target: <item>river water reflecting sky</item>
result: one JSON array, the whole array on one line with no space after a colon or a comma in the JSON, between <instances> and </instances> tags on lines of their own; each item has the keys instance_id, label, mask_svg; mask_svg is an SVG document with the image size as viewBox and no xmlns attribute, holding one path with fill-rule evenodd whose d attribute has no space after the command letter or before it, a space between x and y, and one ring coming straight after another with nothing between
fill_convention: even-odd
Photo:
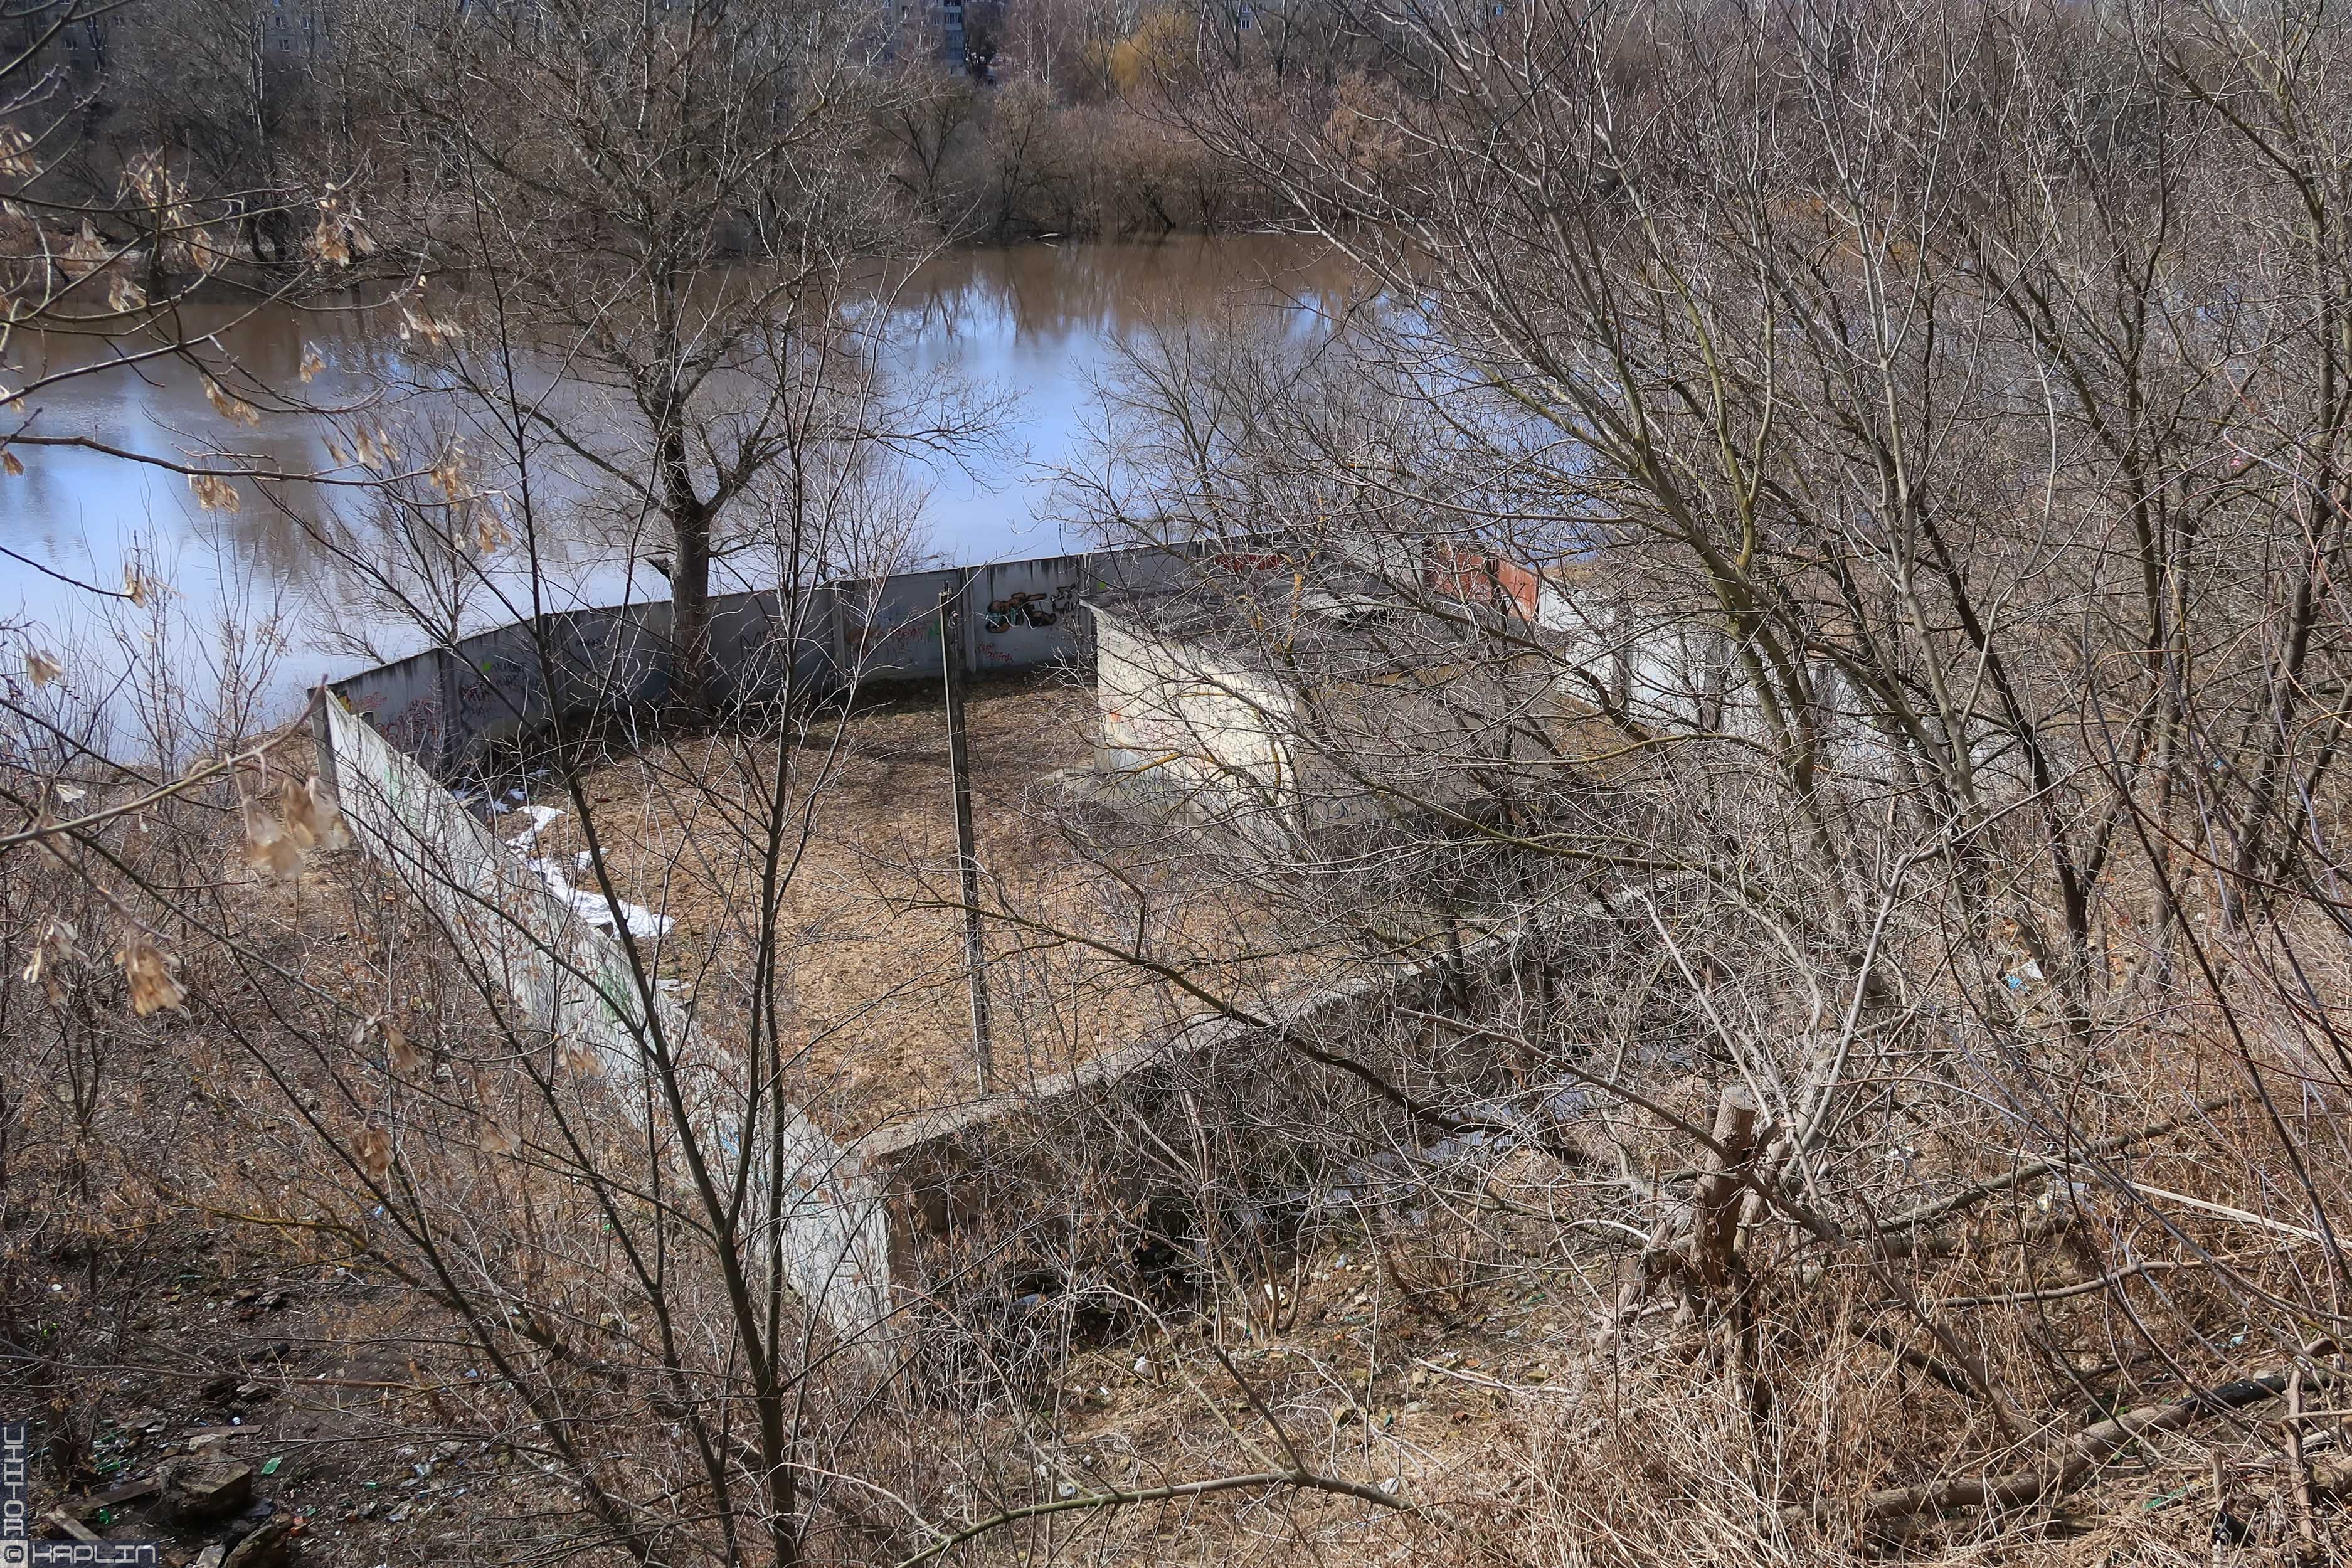
<instances>
[{"instance_id":1,"label":"river water reflecting sky","mask_svg":"<svg viewBox=\"0 0 2352 1568\"><path fill-rule=\"evenodd\" d=\"M1304 331L1339 302L1341 272L1303 242L1275 237L1232 237L1140 245L1043 246L950 253L925 265L898 294L888 328L894 353L908 370L945 370L1003 407L1001 427L988 452L970 464L916 463L904 475L906 490L921 498L918 554L962 563L1061 552L1091 543L1055 474L1097 461L1090 437L1096 382L1110 370L1116 335L1240 304L1264 310L1269 331ZM201 510L183 477L90 451L22 448L27 473L0 479L0 542L68 576L112 587L135 551L173 590L172 616L193 645L184 679L202 686L217 627L274 625L285 645L270 684L282 702L305 685L421 646L425 635L353 600L300 520L248 495L236 511ZM37 398L38 427L164 457L231 445L298 472L328 467L331 428L312 415L267 413L252 429L231 425L209 404L192 368L168 359L56 384ZM403 372L404 344L380 323L346 312L273 309L199 321L266 384L293 387L306 352L315 350L326 367L302 391L321 403L364 400ZM123 605L100 602L16 562L0 559L0 620L46 646L94 647L108 638L107 616L144 624ZM609 535L547 540L547 583L568 604L610 603L662 593L639 569L634 583ZM468 615L504 620L494 604Z\"/></svg>"}]
</instances>

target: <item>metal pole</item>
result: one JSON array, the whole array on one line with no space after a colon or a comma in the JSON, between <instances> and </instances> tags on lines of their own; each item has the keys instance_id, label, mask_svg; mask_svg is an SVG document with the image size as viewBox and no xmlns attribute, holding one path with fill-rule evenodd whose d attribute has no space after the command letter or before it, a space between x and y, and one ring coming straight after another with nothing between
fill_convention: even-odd
<instances>
[{"instance_id":1,"label":"metal pole","mask_svg":"<svg viewBox=\"0 0 2352 1568\"><path fill-rule=\"evenodd\" d=\"M949 734L949 750L964 923L972 1034L979 1088L983 1094L992 1089L993 1067L979 903L979 879L970 787L968 749L962 700L961 652L950 632L953 591L942 590L939 599L938 624Z\"/></svg>"}]
</instances>

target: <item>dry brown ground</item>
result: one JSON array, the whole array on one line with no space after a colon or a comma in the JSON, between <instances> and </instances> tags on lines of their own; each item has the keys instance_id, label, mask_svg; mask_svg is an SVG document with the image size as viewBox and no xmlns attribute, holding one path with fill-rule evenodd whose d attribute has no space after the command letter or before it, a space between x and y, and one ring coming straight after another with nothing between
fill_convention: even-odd
<instances>
[{"instance_id":1,"label":"dry brown ground","mask_svg":"<svg viewBox=\"0 0 2352 1568\"><path fill-rule=\"evenodd\" d=\"M838 1132L860 1133L903 1113L950 1104L977 1091L943 711L936 702L905 701L866 708L843 724L789 741L794 851L780 908L783 1030L806 1045L801 1101ZM999 1087L1018 1087L1170 1027L1203 1006L1130 963L1054 934L1062 931L1122 948L1136 937L1139 889L1150 894L1151 941L1184 940L1225 955L1216 983L1255 991L1307 969L1253 957L1253 914L1209 889L1180 887L1147 868L1124 887L1085 860L1064 832L1070 806L1053 772L1091 762L1091 694L1044 684L975 688L967 707L976 833L988 906L1013 918L990 921L985 937ZM761 810L777 766L775 740L698 738L657 743L593 764L578 776L621 896L676 921L662 948L662 971L694 998L703 1027L741 1031L749 1005L766 827ZM538 850L579 882L585 837L565 783L541 779L530 799L563 812L538 835Z\"/></svg>"},{"instance_id":2,"label":"dry brown ground","mask_svg":"<svg viewBox=\"0 0 2352 1568\"><path fill-rule=\"evenodd\" d=\"M1103 1561L1189 1563L1709 1564L1747 1562L1803 1565L1874 1561L2052 1568L2278 1568L2296 1562L2275 1429L2284 1405L2277 1399L2118 1456L2084 1489L2046 1505L1919 1520L1908 1534L1863 1532L1837 1515L1847 1495L1823 1499L1832 1517L1779 1531L1740 1503L1769 1456L1737 1440L1746 1413L1690 1354L1644 1350L1580 1394L1576 1370L1591 1347L1593 1304L1615 1285L1611 1270L1545 1269L1435 1300L1407 1289L1372 1250L1352 1244L1310 1259L1278 1330L1252 1332L1200 1320L1075 1353L1056 1380L1057 1433L1023 1453L1082 1489L1139 1489L1280 1464L1287 1447L1319 1473L1395 1487L1415 1508L1402 1515L1314 1496L1256 1512L1219 1498L1150 1503L1070 1522L1058 1550ZM2314 1514L2317 1565L2352 1561L2352 1504L2320 1499ZM1874 1362L1824 1373L1823 1392L1839 1397L1893 1371ZM1001 1562L1041 1554L1041 1537L1009 1531L986 1555ZM2213 1545L2216 1521L2245 1523L2252 1539Z\"/></svg>"},{"instance_id":3,"label":"dry brown ground","mask_svg":"<svg viewBox=\"0 0 2352 1568\"><path fill-rule=\"evenodd\" d=\"M1635 1514L1702 1498L1740 1405L1658 1346L1628 1359L1622 1401L1580 1411L1562 1393L1614 1275L1529 1270L1434 1300L1411 1296L1357 1243L1313 1258L1279 1331L1246 1336L1232 1315L1084 1350L1060 1370L1048 1408L943 1420L940 1445L987 1455L1021 1485L1048 1474L1079 1487L1157 1485L1281 1462L1260 1404L1318 1470L1398 1487L1426 1511L1405 1518L1319 1499L1286 1508L1244 1494L1102 1512L1057 1545L1098 1560L1178 1563L1613 1562L1608 1531ZM281 1459L261 1494L304 1521L298 1565L513 1562L519 1515L567 1505L535 1469L493 1445L449 1440L401 1344L435 1331L394 1288L279 1227L241 1225L299 1164L273 1165L256 1125L278 1120L275 1094L194 1016L123 1030L121 1068L152 1103L123 1130L184 1099L188 1111L152 1153L173 1191L148 1193L128 1152L116 1176L154 1228L60 1236L21 1260L52 1313L125 1325L100 1383L80 1393L102 1416L97 1461L111 1477L143 1475L201 1439L253 1460ZM789 905L793 1016L813 1037L811 1080L844 1084L833 1111L846 1126L964 1092L962 948L954 914L920 903L945 884L951 845L939 710L904 706L859 715L836 784L824 792ZM2064 1506L1944 1521L1948 1535L1911 1544L1740 1537L1734 1519L1653 1519L1640 1561L2069 1564L2284 1563L2274 1531L2247 1547L2211 1547L2218 1502L2241 1520L2279 1511L2275 1403L2125 1456ZM583 780L640 899L663 894L680 924L672 966L722 1004L743 886L740 774L701 742L602 764ZM980 691L971 714L982 849L1016 907L1118 925L1120 916L1060 837L1044 774L1086 759L1083 703L1051 688ZM1030 1044L1042 1068L1083 1056L1190 1005L1069 949L1037 952L1001 931L991 950L1008 984L1073 987ZM306 982L368 1008L383 929L357 917L347 861L318 867L292 889L246 888L239 917L300 935ZM1823 1394L1887 1383L1898 1369L1860 1350L1820 1374ZM972 1564L1038 1559L1039 1537L1012 1531L950 1559ZM258 1004L189 946L192 979L225 1010ZM164 1535L163 1523L134 1507L106 1524L121 1540ZM1246 931L1245 913L1198 894L1198 925ZM2352 1515L2321 1505L2322 1553L2352 1543ZM547 850L570 853L568 817L550 826ZM2223 1449L2223 1495L2216 1499L2207 1444ZM1209 1347L1221 1337L1255 1404ZM2156 1178L2194 1191L2194 1173L2158 1169ZM171 1540L181 1563L209 1532ZM118 1276L89 1263L100 1238ZM673 787L688 762L705 787Z\"/></svg>"},{"instance_id":4,"label":"dry brown ground","mask_svg":"<svg viewBox=\"0 0 2352 1568\"><path fill-rule=\"evenodd\" d=\"M1232 1315L1082 1351L1061 1370L1048 1408L944 1422L940 1444L979 1454L1023 1489L1037 1475L1078 1488L1157 1485L1279 1464L1282 1451L1258 1405L1318 1470L1375 1483L1391 1478L1424 1512L1402 1517L1321 1498L1287 1505L1246 1494L1108 1510L1064 1526L1055 1552L1105 1561L1229 1563L1621 1562L1606 1527L1706 1493L1692 1473L1716 1466L1706 1423L1738 1413L1675 1354L1632 1357L1625 1405L1580 1411L1562 1392L1614 1277L1523 1271L1435 1300L1411 1295L1359 1244L1312 1258L1279 1331L1249 1336ZM276 1178L252 1125L275 1101L194 1017L139 1032L135 1075L192 1107L176 1143L205 1153L176 1177L186 1204L101 1291L83 1237L39 1254L34 1285L57 1296L53 1311L128 1319L116 1365L87 1395L102 1416L97 1461L111 1477L142 1476L201 1441L250 1460L280 1459L261 1495L303 1521L297 1566L511 1562L532 1510L568 1508L537 1469L493 1444L449 1438L401 1346L435 1327L368 1270L352 1274L281 1229L236 1226L227 1212L261 1208ZM2224 1448L2224 1502L2234 1518L2263 1517L2279 1508L2274 1405L2126 1457L2063 1507L1947 1520L1948 1537L1853 1552L1853 1542L1740 1540L1732 1520L1654 1519L1642 1562L1855 1563L1866 1555L1947 1564L2283 1564L2274 1538L2215 1552L2209 1542L2218 1510L2205 1444ZM845 924L845 956L811 942L848 1000L877 999L859 1023L877 1040L924 991L857 970L902 950L907 918L950 959L961 957L953 919L889 894L915 868L835 829L814 859L873 910ZM944 861L947 829L924 832L926 792L944 775L922 762L929 715L918 709L865 716L835 820L888 828ZM367 994L369 925L352 908L342 864L324 866L293 889L247 889L242 914L304 933L306 979L329 993ZM1048 696L1007 691L986 696L974 725L1004 760ZM180 1563L214 1531L178 1534L138 1505L106 1521L117 1539L166 1539ZM1041 1558L1039 1536L1015 1530L952 1557L977 1565ZM929 1017L937 1056L948 1056L961 1016L960 973L949 975ZM983 835L1029 823L1008 788L983 808ZM2317 1521L2324 1550L2352 1541L2352 1516L2324 1503ZM1837 1375L1883 1382L1894 1368L1863 1352ZM191 975L225 1006L239 1001L226 974ZM999 760L999 780L1033 778L1043 763ZM1032 865L1038 897L1070 885ZM1253 1400L1209 1347L1220 1338Z\"/></svg>"}]
</instances>

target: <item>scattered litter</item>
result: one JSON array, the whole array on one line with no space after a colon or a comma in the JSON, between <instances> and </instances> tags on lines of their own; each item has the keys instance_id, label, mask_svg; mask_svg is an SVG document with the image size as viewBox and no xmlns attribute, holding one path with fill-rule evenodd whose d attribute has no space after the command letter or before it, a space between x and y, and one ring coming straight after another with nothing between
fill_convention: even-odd
<instances>
[{"instance_id":1,"label":"scattered litter","mask_svg":"<svg viewBox=\"0 0 2352 1568\"><path fill-rule=\"evenodd\" d=\"M2037 1207L2045 1213L2063 1202L2078 1207L2087 1206L2095 1196L2094 1189L2084 1184L2068 1179L2053 1183L2036 1200Z\"/></svg>"},{"instance_id":2,"label":"scattered litter","mask_svg":"<svg viewBox=\"0 0 2352 1568\"><path fill-rule=\"evenodd\" d=\"M267 1477L276 1475L282 1462L282 1456L272 1456L262 1464L259 1470L260 1475Z\"/></svg>"}]
</instances>

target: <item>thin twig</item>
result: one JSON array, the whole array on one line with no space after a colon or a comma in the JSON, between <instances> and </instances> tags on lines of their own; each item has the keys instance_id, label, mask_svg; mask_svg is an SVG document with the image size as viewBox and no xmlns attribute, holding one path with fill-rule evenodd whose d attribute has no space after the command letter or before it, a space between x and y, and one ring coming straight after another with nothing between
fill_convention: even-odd
<instances>
[{"instance_id":1,"label":"thin twig","mask_svg":"<svg viewBox=\"0 0 2352 1568\"><path fill-rule=\"evenodd\" d=\"M1022 1520L1067 1512L1205 1496L1231 1490L1283 1486L1349 1497L1398 1511L1412 1511L1414 1505L1375 1486L1298 1470L1268 1470L1137 1490L1094 1493L1009 1509L966 1528L903 1560L897 1568L915 1568L981 1535Z\"/></svg>"}]
</instances>

